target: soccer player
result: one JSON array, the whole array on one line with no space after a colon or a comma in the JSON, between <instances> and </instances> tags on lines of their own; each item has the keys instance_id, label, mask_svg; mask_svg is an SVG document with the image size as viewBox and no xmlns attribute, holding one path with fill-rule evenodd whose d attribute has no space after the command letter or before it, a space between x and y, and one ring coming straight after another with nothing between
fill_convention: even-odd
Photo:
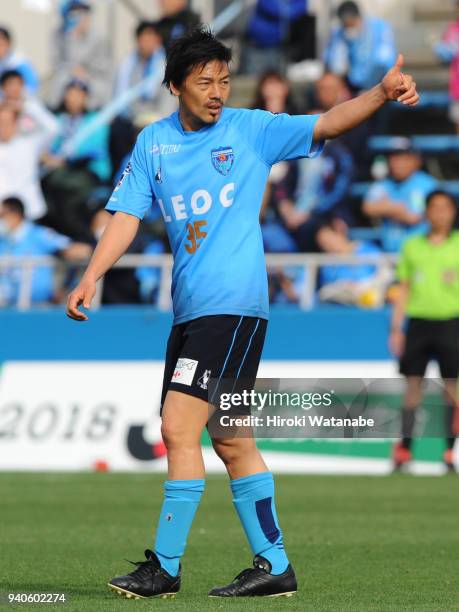
<instances>
[{"instance_id":1,"label":"soccer player","mask_svg":"<svg viewBox=\"0 0 459 612\"><path fill-rule=\"evenodd\" d=\"M440 189L429 194L426 205L426 216L430 226L429 234L411 238L405 243L398 266L398 276L401 283L399 297L394 308L389 342L392 352L400 358L400 373L406 377L406 388L402 413L402 440L394 446L394 469L399 470L411 460L411 449L416 410L422 399L422 384L428 362L432 359L437 360L444 383L446 448L444 455L444 463L449 471L454 471L453 450L455 440L454 423L457 400L457 381L459 373L459 232L453 229L456 213L456 207L452 196ZM404 332L404 321L406 316L410 319Z\"/></svg>"},{"instance_id":2,"label":"soccer player","mask_svg":"<svg viewBox=\"0 0 459 612\"><path fill-rule=\"evenodd\" d=\"M279 161L318 155L325 139L336 137L368 118L391 99L413 106L419 99L412 77L401 73L402 55L378 87L319 116L275 115L266 111L224 108L230 92L230 51L205 28L196 30L176 40L168 51L164 82L179 101L179 111L147 127L140 135L130 161L106 208L114 214L78 287L69 295L67 315L82 322L88 319L78 306L89 308L96 289L96 281L119 259L135 236L142 218L152 205L162 211L175 262L172 283L174 321L167 348L162 399L162 434L168 450L168 473L154 547L132 573L110 580L109 587L130 597L168 596L180 590L181 561L187 537L204 489L204 467L200 441L209 416L207 378L255 381L265 335L268 316L267 278L259 220L260 205L271 166ZM292 595L297 589L296 578L285 551L275 506L274 481L251 437L213 438L213 447L228 471L234 504L254 554L254 567L243 571L230 585L210 591L213 597Z\"/></svg>"}]
</instances>

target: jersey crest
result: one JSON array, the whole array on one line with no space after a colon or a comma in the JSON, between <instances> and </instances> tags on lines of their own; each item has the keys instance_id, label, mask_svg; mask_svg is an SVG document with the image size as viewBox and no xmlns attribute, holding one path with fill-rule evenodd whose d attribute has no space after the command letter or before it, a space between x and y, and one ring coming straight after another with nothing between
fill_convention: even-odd
<instances>
[{"instance_id":1,"label":"jersey crest","mask_svg":"<svg viewBox=\"0 0 459 612\"><path fill-rule=\"evenodd\" d=\"M214 168L221 174L225 176L229 174L233 165L234 159L234 152L232 147L219 147L221 148L211 150L211 157Z\"/></svg>"}]
</instances>

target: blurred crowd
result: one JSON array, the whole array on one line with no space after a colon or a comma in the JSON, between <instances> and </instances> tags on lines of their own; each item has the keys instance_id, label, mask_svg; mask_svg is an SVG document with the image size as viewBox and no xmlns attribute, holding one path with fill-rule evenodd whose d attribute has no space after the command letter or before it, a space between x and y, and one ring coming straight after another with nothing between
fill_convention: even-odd
<instances>
[{"instance_id":1,"label":"blurred crowd","mask_svg":"<svg viewBox=\"0 0 459 612\"><path fill-rule=\"evenodd\" d=\"M162 16L158 21L142 20L132 36L132 51L116 67L107 38L96 28L91 2L82 0L62 0L60 7L60 24L51 41L52 75L49 81L41 84L31 58L25 57L15 46L14 32L0 24L0 256L57 255L68 261L63 287L72 285L78 272L78 261L89 257L109 218L103 207L128 160L137 135L145 125L175 111L176 101L161 84L167 49L173 39L200 22L200 17L188 7L186 0L161 0ZM407 137L397 138L385 160L374 162L367 144L370 135L391 133L391 111L390 107L342 138L327 144L321 157L281 163L272 168L261 214L264 242L267 253L327 253L331 255L376 255L399 252L406 237L425 230L424 212L426 197L437 186L437 178L427 171L421 154ZM314 16L309 14L305 0L258 0L246 24L237 70L257 80L252 107L293 114L322 113L376 84L396 60L397 50L391 24L364 11L354 1L341 2L336 11L336 26L331 30L323 58L323 74L311 88L293 88L286 76L287 65L315 57ZM380 305L387 297L392 275L383 265L323 265L316 280L317 300L347 304ZM152 303L158 299L160 273L156 268L114 269L106 275L102 303ZM440 61L451 63L451 123L459 126L459 10L458 20L451 24L435 49ZM270 291L272 303L299 303L308 274L301 266L270 270ZM169 252L166 237L158 212L153 210L129 252L153 254ZM51 269L43 265L33 273L31 300L36 305L61 301ZM16 305L21 291L22 269L10 261L0 268L0 305ZM352 191L356 182L369 184L357 202Z\"/></svg>"}]
</instances>

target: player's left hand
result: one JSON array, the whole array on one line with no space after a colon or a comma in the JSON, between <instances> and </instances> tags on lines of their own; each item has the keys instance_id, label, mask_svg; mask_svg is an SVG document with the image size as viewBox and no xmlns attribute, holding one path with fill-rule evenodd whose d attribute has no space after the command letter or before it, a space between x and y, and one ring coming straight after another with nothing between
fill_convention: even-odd
<instances>
[{"instance_id":1,"label":"player's left hand","mask_svg":"<svg viewBox=\"0 0 459 612\"><path fill-rule=\"evenodd\" d=\"M419 101L419 95L416 89L416 84L413 80L412 76L402 72L404 61L403 55L399 54L395 65L387 73L383 79L381 84L387 99L388 100L397 101L409 106L415 106Z\"/></svg>"}]
</instances>

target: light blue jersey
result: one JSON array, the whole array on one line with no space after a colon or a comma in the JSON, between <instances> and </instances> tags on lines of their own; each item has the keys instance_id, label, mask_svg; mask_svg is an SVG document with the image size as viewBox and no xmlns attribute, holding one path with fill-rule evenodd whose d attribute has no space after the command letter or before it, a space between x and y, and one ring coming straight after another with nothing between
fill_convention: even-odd
<instances>
[{"instance_id":1,"label":"light blue jersey","mask_svg":"<svg viewBox=\"0 0 459 612\"><path fill-rule=\"evenodd\" d=\"M266 111L226 108L218 123L195 132L184 132L177 113L145 128L140 134L131 159L107 206L107 210L124 212L142 219L152 205L159 207L164 219L174 259L172 294L175 324L210 315L239 315L268 318L268 286L259 216L265 185L272 165L280 161L317 155L322 147L313 145L313 130L319 115L290 116L286 114L274 115Z\"/></svg>"}]
</instances>

